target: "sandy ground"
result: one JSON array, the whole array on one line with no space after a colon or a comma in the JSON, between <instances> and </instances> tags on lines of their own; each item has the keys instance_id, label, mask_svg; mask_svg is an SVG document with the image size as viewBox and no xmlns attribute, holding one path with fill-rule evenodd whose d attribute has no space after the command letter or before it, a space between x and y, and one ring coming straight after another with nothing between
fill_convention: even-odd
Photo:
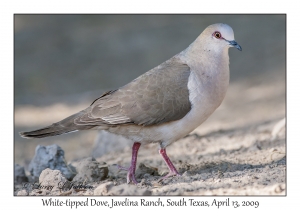
<instances>
[{"instance_id":1,"label":"sandy ground","mask_svg":"<svg viewBox=\"0 0 300 210\"><path fill-rule=\"evenodd\" d=\"M168 155L182 175L158 182L159 178L168 172L167 167L158 153L157 145L146 145L141 147L138 157L137 179L140 183L131 191L125 191L133 186L126 184L126 172L117 170L114 164L119 164L123 166L129 166L131 155L130 141L123 149L116 151L112 148L107 148L107 154L97 157L97 161L106 162L109 167L109 174L106 180L96 183L88 183L96 188L100 186L111 186L109 192L117 188L112 195L130 195L141 194L139 190L143 190L152 195L286 195L286 145L285 118L285 80L282 76L284 71L275 71L280 73L271 75L267 74L257 77L250 78L231 83L224 102L209 119L187 137L176 142L167 148ZM55 143L64 148L66 160L69 162L75 159L91 156L97 133L93 131L87 132L74 133L44 140L23 140L16 133L21 130L29 130L58 120L83 108L86 104L67 107L63 104L43 108L31 107L17 107L15 111L15 162L27 168L30 161L34 154L34 149L38 144L49 145ZM82 191L70 191L67 195L90 195L98 194L106 195L102 191L97 193L94 189ZM20 186L15 186L15 193L20 192ZM59 195L56 193L46 192L40 194ZM53 116L45 118L45 112ZM51 114L55 112L61 114L57 116Z\"/></svg>"}]
</instances>

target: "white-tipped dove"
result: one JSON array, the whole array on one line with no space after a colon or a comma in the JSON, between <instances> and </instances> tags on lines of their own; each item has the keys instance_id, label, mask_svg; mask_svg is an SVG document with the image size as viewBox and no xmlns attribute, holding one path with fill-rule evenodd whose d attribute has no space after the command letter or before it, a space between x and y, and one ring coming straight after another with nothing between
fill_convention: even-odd
<instances>
[{"instance_id":1,"label":"white-tipped dove","mask_svg":"<svg viewBox=\"0 0 300 210\"><path fill-rule=\"evenodd\" d=\"M135 175L137 156L140 145L154 142L159 143L160 147L159 153L161 154L169 169L169 173L164 178L179 174L166 153L166 147L177 140L187 135L207 119L216 109L221 103L225 95L229 82L229 63L228 48L233 47L242 50L241 46L234 40L234 33L231 27L225 24L219 23L208 26L192 44L187 48L163 63L140 76L128 84L118 89L111 91L105 93L97 99L87 108L61 121L41 129L29 132L21 132L20 135L26 138L40 138L68 133L68 132L92 129L102 129L115 134L121 135L133 141L132 154L132 160L129 168L119 167L128 170L127 177L127 182L137 183Z\"/></svg>"}]
</instances>

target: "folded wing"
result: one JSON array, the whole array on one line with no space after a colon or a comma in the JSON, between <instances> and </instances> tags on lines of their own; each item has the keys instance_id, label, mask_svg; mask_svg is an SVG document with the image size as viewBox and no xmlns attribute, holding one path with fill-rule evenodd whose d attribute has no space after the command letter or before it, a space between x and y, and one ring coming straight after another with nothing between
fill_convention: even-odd
<instances>
[{"instance_id":1,"label":"folded wing","mask_svg":"<svg viewBox=\"0 0 300 210\"><path fill-rule=\"evenodd\" d=\"M142 75L128 84L117 90L113 91L109 91L93 102L91 106L85 110L85 113L74 120L75 124L80 125L101 125L105 124L110 125L129 124L148 125L159 124L181 119L191 110L191 104L189 100L189 93L187 85L190 72L189 66L183 63L178 58L174 57L155 68Z\"/></svg>"}]
</instances>

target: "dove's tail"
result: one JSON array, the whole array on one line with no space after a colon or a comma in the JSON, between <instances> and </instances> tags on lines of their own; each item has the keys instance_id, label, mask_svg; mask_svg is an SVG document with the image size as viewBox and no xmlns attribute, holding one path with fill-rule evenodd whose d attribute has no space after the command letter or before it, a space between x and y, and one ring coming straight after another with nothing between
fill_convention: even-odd
<instances>
[{"instance_id":1,"label":"dove's tail","mask_svg":"<svg viewBox=\"0 0 300 210\"><path fill-rule=\"evenodd\" d=\"M69 128L65 128L60 125L59 125L56 123L55 123L50 126L40 129L32 131L26 132L21 132L19 133L21 137L26 138L44 138L44 137L60 135L66 133L73 132L77 131L77 130Z\"/></svg>"},{"instance_id":2,"label":"dove's tail","mask_svg":"<svg viewBox=\"0 0 300 210\"><path fill-rule=\"evenodd\" d=\"M80 130L85 130L93 128L95 126L87 125L85 126L81 125L77 125L74 123L74 119L75 119L84 113L82 112L78 112L80 113L77 113L68 117L61 121L53 124L44 128L28 132L21 132L19 133L21 137L26 138L42 138L50 136L54 136L63 134L73 132Z\"/></svg>"}]
</instances>

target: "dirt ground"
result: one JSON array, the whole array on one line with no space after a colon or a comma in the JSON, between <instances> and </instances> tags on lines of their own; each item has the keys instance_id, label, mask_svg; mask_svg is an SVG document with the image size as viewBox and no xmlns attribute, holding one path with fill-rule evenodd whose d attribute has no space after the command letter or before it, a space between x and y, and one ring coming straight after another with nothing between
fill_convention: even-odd
<instances>
[{"instance_id":1,"label":"dirt ground","mask_svg":"<svg viewBox=\"0 0 300 210\"><path fill-rule=\"evenodd\" d=\"M97 158L97 161L107 163L109 170L108 178L103 181L95 183L86 183L94 186L92 190L77 191L72 189L66 195L286 195L286 141L285 118L285 81L281 72L277 74L267 74L257 77L250 78L231 83L224 102L210 118L187 137L176 142L167 148L168 155L182 175L166 179L158 183L162 175L168 172L167 167L158 153L158 145L146 145L141 147L138 156L138 167L136 173L139 184L135 186L126 184L126 172L118 170L115 165L129 166L131 155L131 144L129 140L122 150L114 151L114 148L108 148L107 153ZM43 140L27 140L16 138L15 147L15 162L27 168L30 160L34 154L34 148L39 144L49 145L55 143L61 146L65 152L66 161L70 161L91 155L97 134L97 132L81 132ZM54 121L61 116L53 116L50 120L42 116L46 108L20 107L15 112L16 132L23 129L29 114L28 109L34 109L35 124L26 127L26 131L37 127L39 123L47 125L48 121ZM66 109L65 104L47 107L47 113L59 112L67 116L71 112L86 105L83 104ZM58 195L66 192L42 192L30 191L29 195ZM15 186L15 194L24 195L29 193L22 194L20 186Z\"/></svg>"}]
</instances>

